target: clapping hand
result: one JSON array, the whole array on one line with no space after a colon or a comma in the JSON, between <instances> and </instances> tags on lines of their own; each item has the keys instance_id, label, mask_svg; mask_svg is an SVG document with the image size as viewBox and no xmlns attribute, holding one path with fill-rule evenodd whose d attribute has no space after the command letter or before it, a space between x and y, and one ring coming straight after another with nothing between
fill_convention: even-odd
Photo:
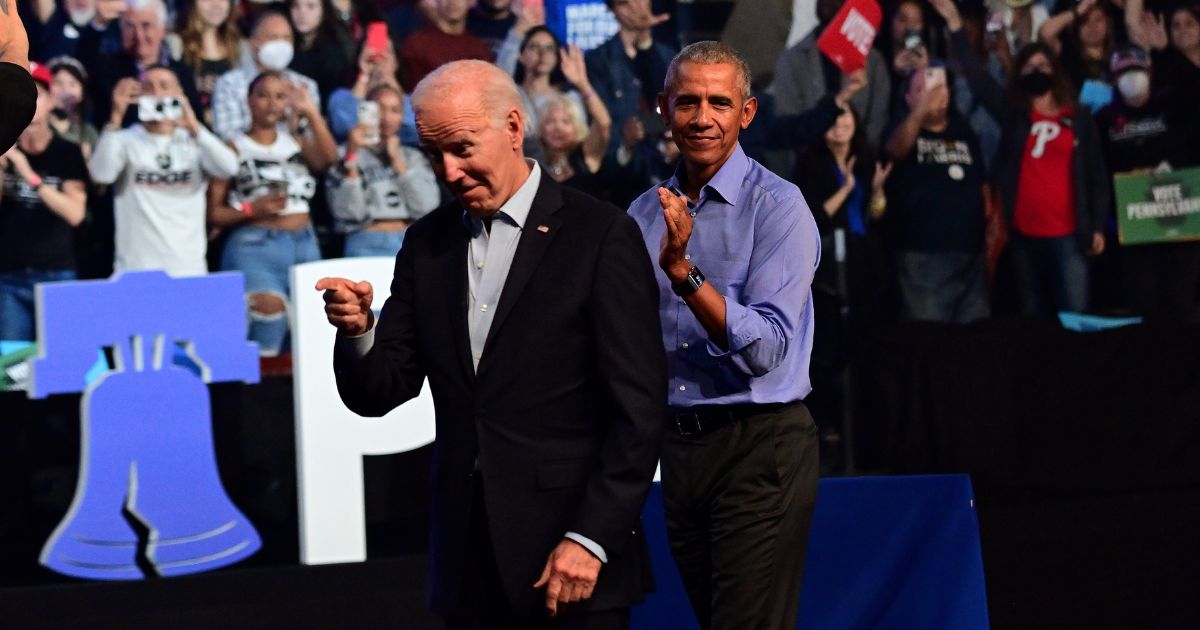
<instances>
[{"instance_id":1,"label":"clapping hand","mask_svg":"<svg viewBox=\"0 0 1200 630\"><path fill-rule=\"evenodd\" d=\"M685 198L664 187L659 187L657 191L666 226L666 230L659 258L659 265L674 285L684 281L690 271L691 266L686 257L687 247L693 227L693 220L688 208Z\"/></svg>"}]
</instances>

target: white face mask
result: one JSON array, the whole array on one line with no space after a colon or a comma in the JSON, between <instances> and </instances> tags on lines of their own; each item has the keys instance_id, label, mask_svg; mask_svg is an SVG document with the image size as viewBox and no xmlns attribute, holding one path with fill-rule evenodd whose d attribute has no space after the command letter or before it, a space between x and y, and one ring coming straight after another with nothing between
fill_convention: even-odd
<instances>
[{"instance_id":1,"label":"white face mask","mask_svg":"<svg viewBox=\"0 0 1200 630\"><path fill-rule=\"evenodd\" d=\"M1117 84L1118 90L1127 101L1133 101L1140 100L1148 94L1150 85L1150 79L1147 72L1140 70L1134 70L1123 73L1119 78Z\"/></svg>"},{"instance_id":2,"label":"white face mask","mask_svg":"<svg viewBox=\"0 0 1200 630\"><path fill-rule=\"evenodd\" d=\"M94 18L96 12L94 6L92 8L81 11L67 9L70 21L75 26L80 27L84 26Z\"/></svg>"},{"instance_id":3,"label":"white face mask","mask_svg":"<svg viewBox=\"0 0 1200 630\"><path fill-rule=\"evenodd\" d=\"M292 60L294 52L292 43L285 40L273 40L264 44L259 48L258 55L258 60L265 69L279 71L285 69Z\"/></svg>"}]
</instances>

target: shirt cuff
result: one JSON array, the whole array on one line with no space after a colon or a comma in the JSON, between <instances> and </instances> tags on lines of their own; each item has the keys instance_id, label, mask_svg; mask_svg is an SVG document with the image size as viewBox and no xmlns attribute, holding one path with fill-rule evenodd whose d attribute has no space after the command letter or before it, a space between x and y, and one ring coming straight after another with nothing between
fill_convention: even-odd
<instances>
[{"instance_id":1,"label":"shirt cuff","mask_svg":"<svg viewBox=\"0 0 1200 630\"><path fill-rule=\"evenodd\" d=\"M709 339L706 345L709 355L715 359L723 359L741 352L754 343L761 339L761 335L756 334L756 331L751 330L746 318L757 315L752 310L726 297L726 332L729 350L724 351Z\"/></svg>"},{"instance_id":2,"label":"shirt cuff","mask_svg":"<svg viewBox=\"0 0 1200 630\"><path fill-rule=\"evenodd\" d=\"M594 555L603 563L607 564L607 557L603 548L599 544L584 536L575 532L567 532L563 537L578 543Z\"/></svg>"},{"instance_id":3,"label":"shirt cuff","mask_svg":"<svg viewBox=\"0 0 1200 630\"><path fill-rule=\"evenodd\" d=\"M360 335L354 336L346 336L338 333L336 337L335 346L342 353L347 356L360 359L365 356L373 347L375 335L375 330L373 326L368 331Z\"/></svg>"}]
</instances>

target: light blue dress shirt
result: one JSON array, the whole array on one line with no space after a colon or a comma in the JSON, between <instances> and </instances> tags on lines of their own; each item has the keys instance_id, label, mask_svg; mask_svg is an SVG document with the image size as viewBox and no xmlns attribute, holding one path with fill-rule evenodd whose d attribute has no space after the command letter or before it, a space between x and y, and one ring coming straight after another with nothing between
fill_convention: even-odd
<instances>
[{"instance_id":1,"label":"light blue dress shirt","mask_svg":"<svg viewBox=\"0 0 1200 630\"><path fill-rule=\"evenodd\" d=\"M705 274L707 282L725 297L729 351L723 351L714 343L685 302L671 291L670 282L661 270L656 273L660 297L660 313L668 361L669 403L672 408L749 403L783 403L801 400L812 391L809 370L813 336L812 283L820 255L820 239L812 213L798 188L746 156L740 145L702 190L696 203L688 202L694 225L687 249L687 258ZM641 227L648 250L656 269L666 229L656 187L637 198L628 210ZM662 185L680 191L681 170Z\"/></svg>"}]
</instances>

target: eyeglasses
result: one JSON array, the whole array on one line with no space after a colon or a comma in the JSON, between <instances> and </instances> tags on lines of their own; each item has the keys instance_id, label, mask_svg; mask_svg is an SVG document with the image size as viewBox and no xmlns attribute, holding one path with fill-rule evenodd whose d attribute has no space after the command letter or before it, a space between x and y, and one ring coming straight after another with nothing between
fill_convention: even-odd
<instances>
[{"instance_id":1,"label":"eyeglasses","mask_svg":"<svg viewBox=\"0 0 1200 630\"><path fill-rule=\"evenodd\" d=\"M556 53L558 50L558 46L554 44L536 45L538 44L530 44L525 47L525 51L533 51L539 53Z\"/></svg>"}]
</instances>

